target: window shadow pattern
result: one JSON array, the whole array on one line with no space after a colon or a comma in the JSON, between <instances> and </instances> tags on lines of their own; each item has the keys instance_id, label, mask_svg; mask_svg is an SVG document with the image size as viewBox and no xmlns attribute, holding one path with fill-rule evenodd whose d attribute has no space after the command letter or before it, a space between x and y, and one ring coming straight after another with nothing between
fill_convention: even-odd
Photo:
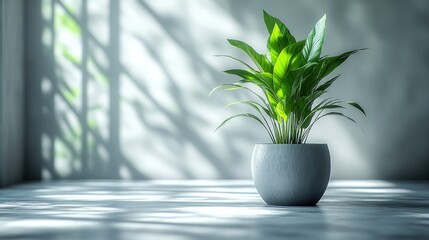
<instances>
[{"instance_id":1,"label":"window shadow pattern","mask_svg":"<svg viewBox=\"0 0 429 240\"><path fill-rule=\"evenodd\" d=\"M169 29L164 28L166 20L144 1L130 1L126 3L115 0L104 0L96 4L86 0L38 0L27 2L25 8L26 14L26 93L27 119L25 176L27 180L101 178L128 179L175 178L229 178L240 177L234 169L248 163L248 156L243 156L239 149L243 140L254 137L259 133L236 130L229 134L214 134L213 130L222 118L208 119L194 105L204 108L206 103L210 111L221 106L222 99L209 100L207 94L216 83L213 76L220 76L219 71L211 66L191 43L180 38ZM181 61L181 55L188 59L186 66L199 82L176 74L179 68L168 64L160 51L162 39L150 35L150 31L144 29L155 26L164 36L179 52L174 61ZM149 61L161 72L160 76L148 65L144 61ZM212 146L215 142L221 143L222 153ZM133 24L135 16L142 24ZM185 84L201 84L196 88ZM153 23L147 24L142 20L149 19Z\"/></svg>"}]
</instances>

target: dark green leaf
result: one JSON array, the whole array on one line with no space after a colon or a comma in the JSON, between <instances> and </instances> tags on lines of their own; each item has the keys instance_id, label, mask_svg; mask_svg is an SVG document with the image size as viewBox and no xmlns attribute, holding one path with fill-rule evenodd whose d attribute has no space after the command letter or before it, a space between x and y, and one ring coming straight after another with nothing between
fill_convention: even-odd
<instances>
[{"instance_id":1,"label":"dark green leaf","mask_svg":"<svg viewBox=\"0 0 429 240\"><path fill-rule=\"evenodd\" d=\"M320 79L328 75L329 74L344 62L352 55L360 51L366 49L356 49L358 50L349 51L344 53L337 56L329 57L327 57L322 60L321 59L320 71L318 75L319 80Z\"/></svg>"},{"instance_id":2,"label":"dark green leaf","mask_svg":"<svg viewBox=\"0 0 429 240\"><path fill-rule=\"evenodd\" d=\"M324 117L334 115L343 117L357 124L357 122L352 118L347 116L342 113L338 112L330 112L326 113L320 116L317 120L318 120Z\"/></svg>"},{"instance_id":3,"label":"dark green leaf","mask_svg":"<svg viewBox=\"0 0 429 240\"><path fill-rule=\"evenodd\" d=\"M358 103L351 101L347 101L346 103L352 106L357 109L363 114L366 116L366 114L364 110Z\"/></svg>"},{"instance_id":4,"label":"dark green leaf","mask_svg":"<svg viewBox=\"0 0 429 240\"><path fill-rule=\"evenodd\" d=\"M316 88L316 91L324 91L328 89L333 83L334 82L337 80L337 77L338 79L340 75L338 75L330 79L324 83L320 85L320 86Z\"/></svg>"}]
</instances>

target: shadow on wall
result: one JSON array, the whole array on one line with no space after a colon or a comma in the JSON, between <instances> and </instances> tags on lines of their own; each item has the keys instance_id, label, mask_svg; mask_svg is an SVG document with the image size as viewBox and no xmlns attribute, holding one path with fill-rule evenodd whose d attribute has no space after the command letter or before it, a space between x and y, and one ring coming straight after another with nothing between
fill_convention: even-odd
<instances>
[{"instance_id":1,"label":"shadow on wall","mask_svg":"<svg viewBox=\"0 0 429 240\"><path fill-rule=\"evenodd\" d=\"M265 8L275 16L284 16L293 33L303 39L319 17L328 12L328 36L325 50L331 54L354 48L367 47L373 49L364 56L358 56L341 70L347 73L331 92L333 96L362 102L370 116L358 119L368 134L363 134L355 127L335 118L323 121L310 137L311 141L329 142L332 154L334 178L398 178L417 179L428 178L423 170L428 168L429 150L423 146L428 142L429 130L422 122L429 121L427 89L427 59L424 54L429 52L426 42L429 37L425 21L429 19L429 7L420 0L412 3L364 2L344 3L340 1L272 1L268 4L257 1L158 1L132 0L128 1L108 0L93 1L75 0L35 0L26 2L26 91L27 101L26 176L28 180L74 178L111 178L134 179L175 178L250 178L250 153L255 142L269 141L263 130L247 120L234 122L222 132L213 133L214 127L238 109L218 111L221 106L234 100L230 95L219 94L208 100L207 93L218 83L235 80L222 74L221 70L231 67L231 63L212 57L220 53L240 54L227 45L225 38L238 38L250 43L262 52L266 39L260 11ZM421 128L413 145L402 140L414 138L408 129L415 129L419 123ZM414 23L408 34L398 34L395 25L403 28ZM399 121L391 122L398 115L397 108L408 110ZM413 46L405 44L409 39L416 39ZM412 19L397 17L399 13ZM403 50L395 51L400 44ZM404 146L405 151L400 150L399 145ZM407 167L411 161L415 167ZM413 62L412 53L417 54ZM241 92L240 98L247 97Z\"/></svg>"},{"instance_id":2,"label":"shadow on wall","mask_svg":"<svg viewBox=\"0 0 429 240\"><path fill-rule=\"evenodd\" d=\"M233 159L221 159L222 154L215 153L210 141L197 129L205 126L212 134L215 124L200 117L185 94L197 94L193 98L207 99L207 93L215 83L207 77L207 71L211 75L219 74L198 53L191 43L184 41L163 27L168 24L149 6L143 1L135 1L123 4L116 0L105 1L96 4L86 1L49 0L28 2L26 8L29 35L26 44L29 50L27 65L29 69L27 93L28 113L27 164L26 175L29 180L72 178L127 178L136 179L159 178L231 178L235 176L229 166L239 163L240 156L235 143L253 134L242 132L233 136L224 135L221 140L225 146L225 154ZM179 55L188 55L188 67L201 78L198 92L185 86L177 86L178 81L188 84L182 75L178 77L176 69L180 63L168 63L160 50L163 39L148 35L150 29L144 30L145 26L157 27L169 42L163 45L173 45L180 53L176 53L174 61L182 61ZM131 23L135 20L143 22L142 13L154 23L139 25Z\"/></svg>"}]
</instances>

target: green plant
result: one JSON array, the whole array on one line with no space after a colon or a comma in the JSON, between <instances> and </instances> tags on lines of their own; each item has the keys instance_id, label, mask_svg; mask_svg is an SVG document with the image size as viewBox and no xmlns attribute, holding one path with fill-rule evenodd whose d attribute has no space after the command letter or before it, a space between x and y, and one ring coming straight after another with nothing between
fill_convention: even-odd
<instances>
[{"instance_id":1,"label":"green plant","mask_svg":"<svg viewBox=\"0 0 429 240\"><path fill-rule=\"evenodd\" d=\"M220 55L234 60L244 65L247 69L235 69L225 70L226 73L236 75L243 79L235 83L223 84L213 89L209 95L220 88L229 91L242 89L248 91L257 97L258 101L253 100L234 102L228 105L243 104L248 106L255 110L257 115L250 113L237 114L224 120L216 130L232 119L238 117L247 117L257 121L266 129L273 143L282 144L296 144L305 143L314 124L322 118L332 115L344 117L356 123L355 120L338 111L348 106L355 108L365 115L363 108L355 102L328 98L318 102L314 101L327 92L328 88L338 79L339 75L324 80L330 73L345 61L348 57L362 49L346 52L337 56L321 56L322 46L324 42L326 14L319 20L305 40L297 41L285 25L278 19L263 11L264 19L269 35L267 43L268 54L260 54L246 43L238 40L228 39L230 44L246 53L257 67L256 69L239 59L228 55ZM257 86L259 90L250 89L248 84Z\"/></svg>"}]
</instances>

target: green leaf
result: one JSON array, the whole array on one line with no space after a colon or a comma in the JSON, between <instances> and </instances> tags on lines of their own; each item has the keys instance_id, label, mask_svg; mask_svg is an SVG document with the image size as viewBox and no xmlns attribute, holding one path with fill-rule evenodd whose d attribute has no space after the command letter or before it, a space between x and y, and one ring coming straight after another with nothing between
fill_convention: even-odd
<instances>
[{"instance_id":1,"label":"green leaf","mask_svg":"<svg viewBox=\"0 0 429 240\"><path fill-rule=\"evenodd\" d=\"M215 55L215 57L222 57L229 58L238 62L242 64L248 68L252 70L255 70L252 67L243 61L234 57L227 55Z\"/></svg>"},{"instance_id":2,"label":"green leaf","mask_svg":"<svg viewBox=\"0 0 429 240\"><path fill-rule=\"evenodd\" d=\"M355 50L346 52L337 56L329 57L327 57L321 60L320 71L317 78L321 79L329 74L344 62L352 55L360 51L366 49L357 49Z\"/></svg>"},{"instance_id":3,"label":"green leaf","mask_svg":"<svg viewBox=\"0 0 429 240\"><path fill-rule=\"evenodd\" d=\"M223 85L219 85L219 86L214 87L210 92L208 95L209 98L215 91L216 91L222 88L223 87L225 87Z\"/></svg>"},{"instance_id":4,"label":"green leaf","mask_svg":"<svg viewBox=\"0 0 429 240\"><path fill-rule=\"evenodd\" d=\"M288 45L288 41L287 39L282 33L280 29L276 23L267 43L267 47L270 53L272 63L275 64L277 60L277 58L281 51Z\"/></svg>"},{"instance_id":5,"label":"green leaf","mask_svg":"<svg viewBox=\"0 0 429 240\"><path fill-rule=\"evenodd\" d=\"M363 114L366 116L366 114L364 110L358 103L351 101L347 101L346 103L352 106L357 109Z\"/></svg>"},{"instance_id":6,"label":"green leaf","mask_svg":"<svg viewBox=\"0 0 429 240\"><path fill-rule=\"evenodd\" d=\"M286 121L288 118L287 113L286 115L285 106L284 108L285 103L284 101L280 101L277 105L276 107L276 111L279 116Z\"/></svg>"},{"instance_id":7,"label":"green leaf","mask_svg":"<svg viewBox=\"0 0 429 240\"><path fill-rule=\"evenodd\" d=\"M340 105L336 104L328 104L323 106L318 110L322 110L335 109L344 109L344 107Z\"/></svg>"},{"instance_id":8,"label":"green leaf","mask_svg":"<svg viewBox=\"0 0 429 240\"><path fill-rule=\"evenodd\" d=\"M275 91L275 96L279 99L283 99L285 96L286 88L287 88L285 84L284 84L283 88L280 88Z\"/></svg>"},{"instance_id":9,"label":"green leaf","mask_svg":"<svg viewBox=\"0 0 429 240\"><path fill-rule=\"evenodd\" d=\"M333 115L335 115L343 117L350 121L351 121L356 124L357 124L360 129L364 132L365 132L363 128L359 125L357 121L352 118L347 116L342 113L338 112L330 112L328 113L327 113L321 116L317 119L315 121L313 124L318 120L326 116Z\"/></svg>"},{"instance_id":10,"label":"green leaf","mask_svg":"<svg viewBox=\"0 0 429 240\"><path fill-rule=\"evenodd\" d=\"M265 128L270 136L270 137L274 142L274 135L270 127L268 122L264 116L265 115L261 112L263 111L264 111L266 115L274 119L274 115L273 114L269 109L254 101L240 101L242 102L238 102L238 104L243 104L249 106L258 112L262 118L264 120L265 124L262 124ZM261 110L262 108L262 111Z\"/></svg>"},{"instance_id":11,"label":"green leaf","mask_svg":"<svg viewBox=\"0 0 429 240\"><path fill-rule=\"evenodd\" d=\"M269 90L265 90L266 96L270 102L266 103L268 102L261 96L250 88L243 86L237 83L229 83L225 84L222 84L213 88L211 92L209 93L209 97L216 91L222 88L229 87L223 90L226 90L231 91L241 89L247 90L248 91L259 99L265 106L264 112L266 108L267 109L270 110L270 114L267 113L267 115L276 120L277 116L277 115L274 110L276 106L278 101Z\"/></svg>"},{"instance_id":12,"label":"green leaf","mask_svg":"<svg viewBox=\"0 0 429 240\"><path fill-rule=\"evenodd\" d=\"M257 112L261 114L262 118L263 116L262 111L265 112L266 115L272 117L272 114L267 107L257 102L253 101L237 101L239 102L234 102L227 105L224 107L229 107L234 105L241 104L249 106L256 110Z\"/></svg>"},{"instance_id":13,"label":"green leaf","mask_svg":"<svg viewBox=\"0 0 429 240\"><path fill-rule=\"evenodd\" d=\"M265 104L266 102L263 97L262 97L254 91L251 89L247 87L241 85L237 83L229 83L225 84L222 84L216 87L210 92L209 96L214 92L217 90L222 89L220 88L228 87L228 88L224 90L234 91L233 90L243 89L248 91L260 99L261 102Z\"/></svg>"},{"instance_id":14,"label":"green leaf","mask_svg":"<svg viewBox=\"0 0 429 240\"><path fill-rule=\"evenodd\" d=\"M312 110L311 107L316 99L325 93L325 91L318 91L320 92L315 92L308 96L302 98L304 98L304 99L301 104L304 106L300 109L302 110L300 117L304 120L302 120L302 127L306 129L309 125L312 119L316 113L323 110L323 106L331 104L337 104L340 102L337 100L326 99L317 104Z\"/></svg>"},{"instance_id":15,"label":"green leaf","mask_svg":"<svg viewBox=\"0 0 429 240\"><path fill-rule=\"evenodd\" d=\"M272 92L272 75L269 73L262 73L250 70L236 69L231 69L229 70L223 71L228 74L231 74L239 76L244 79L239 82L246 83L252 83L258 86L262 89L268 91Z\"/></svg>"},{"instance_id":16,"label":"green leaf","mask_svg":"<svg viewBox=\"0 0 429 240\"><path fill-rule=\"evenodd\" d=\"M250 46L248 44L238 40L228 39L228 41L231 45L236 47L240 49L246 53L251 59L253 61L260 71L265 72L272 72L273 68L272 64L269 61L264 55L258 53Z\"/></svg>"},{"instance_id":17,"label":"green leaf","mask_svg":"<svg viewBox=\"0 0 429 240\"><path fill-rule=\"evenodd\" d=\"M329 80L322 84L318 87L317 87L316 91L324 91L328 89L340 76L341 75L338 75L330 79Z\"/></svg>"},{"instance_id":18,"label":"green leaf","mask_svg":"<svg viewBox=\"0 0 429 240\"><path fill-rule=\"evenodd\" d=\"M239 85L241 84L233 83L228 83L226 84L222 84L218 86L214 87L208 95L209 98L215 91L216 91L223 88L227 87L229 88L223 90L235 90L243 88L247 88L246 87Z\"/></svg>"},{"instance_id":19,"label":"green leaf","mask_svg":"<svg viewBox=\"0 0 429 240\"><path fill-rule=\"evenodd\" d=\"M269 90L272 90L273 84L273 74L266 72L261 73L257 72L255 72L255 75L262 81L263 81Z\"/></svg>"},{"instance_id":20,"label":"green leaf","mask_svg":"<svg viewBox=\"0 0 429 240\"><path fill-rule=\"evenodd\" d=\"M317 65L313 72L312 71L310 79L306 84L306 88L311 91L311 90L317 86L322 79L328 75L335 69L339 66L350 56L359 51L365 49L359 49L347 52L346 52L340 55L331 57L326 57L320 60Z\"/></svg>"},{"instance_id":21,"label":"green leaf","mask_svg":"<svg viewBox=\"0 0 429 240\"><path fill-rule=\"evenodd\" d=\"M259 78L254 74L256 73L250 70L236 69L232 69L224 71L225 73L233 75L236 75L246 80L254 83L261 84L261 82Z\"/></svg>"},{"instance_id":22,"label":"green leaf","mask_svg":"<svg viewBox=\"0 0 429 240\"><path fill-rule=\"evenodd\" d=\"M340 105L336 104L327 104L322 106L318 108L316 109L318 110L314 110L309 113L302 125L302 127L307 128L310 123L316 113L322 111L326 110L339 109L344 109L344 107Z\"/></svg>"},{"instance_id":23,"label":"green leaf","mask_svg":"<svg viewBox=\"0 0 429 240\"><path fill-rule=\"evenodd\" d=\"M240 114L234 115L224 120L215 130L216 131L223 126L228 122L233 119L239 117L245 117L250 118L256 121L262 125L266 130L268 132L270 132L269 128L266 126L265 125L258 117L253 114L247 113L243 113L245 114Z\"/></svg>"},{"instance_id":24,"label":"green leaf","mask_svg":"<svg viewBox=\"0 0 429 240\"><path fill-rule=\"evenodd\" d=\"M322 47L324 42L325 31L326 13L317 23L308 36L304 47L302 51L305 63L318 61L321 54Z\"/></svg>"},{"instance_id":25,"label":"green leaf","mask_svg":"<svg viewBox=\"0 0 429 240\"><path fill-rule=\"evenodd\" d=\"M298 55L301 51L304 44L304 40L299 42L295 43L288 46L282 50L277 59L277 61L275 65L274 64L273 77L273 81L274 87L279 88L284 84L287 84L288 87L287 91L290 91L290 89L292 82L290 81L285 81L285 76L287 75L288 71L292 69L297 67L294 63L293 61L294 57Z\"/></svg>"},{"instance_id":26,"label":"green leaf","mask_svg":"<svg viewBox=\"0 0 429 240\"><path fill-rule=\"evenodd\" d=\"M306 96L313 93L313 89L308 87L308 82L311 77L311 69L314 69L315 64L317 63L313 63L311 64L307 64L303 65L306 67L301 67L297 69L292 70L289 72L291 81L292 83L292 88L290 94L291 96L295 97Z\"/></svg>"},{"instance_id":27,"label":"green leaf","mask_svg":"<svg viewBox=\"0 0 429 240\"><path fill-rule=\"evenodd\" d=\"M292 44L296 42L295 38L293 36L283 22L267 13L266 11L263 11L264 19L265 24L268 31L270 35L272 34L275 24L277 24L280 29L281 33L286 37L288 41L287 44Z\"/></svg>"},{"instance_id":28,"label":"green leaf","mask_svg":"<svg viewBox=\"0 0 429 240\"><path fill-rule=\"evenodd\" d=\"M325 93L327 92L325 91L315 91L313 92L309 95L308 96L304 96L305 101L306 103L305 107L307 108L311 107L311 106L315 100L321 96ZM322 104L325 102L323 101L320 103ZM327 100L329 100L328 98Z\"/></svg>"},{"instance_id":29,"label":"green leaf","mask_svg":"<svg viewBox=\"0 0 429 240\"><path fill-rule=\"evenodd\" d=\"M278 96L277 98L276 94L272 94L271 92L266 92L266 95L268 99L268 101L275 114L276 115L278 114L275 111L276 108L279 101ZM275 119L276 117L275 115Z\"/></svg>"},{"instance_id":30,"label":"green leaf","mask_svg":"<svg viewBox=\"0 0 429 240\"><path fill-rule=\"evenodd\" d=\"M347 116L342 113L338 112L330 112L326 113L322 115L320 117L319 116L317 120L318 120L324 117L334 115L343 117L357 124L357 122L352 118Z\"/></svg>"}]
</instances>

